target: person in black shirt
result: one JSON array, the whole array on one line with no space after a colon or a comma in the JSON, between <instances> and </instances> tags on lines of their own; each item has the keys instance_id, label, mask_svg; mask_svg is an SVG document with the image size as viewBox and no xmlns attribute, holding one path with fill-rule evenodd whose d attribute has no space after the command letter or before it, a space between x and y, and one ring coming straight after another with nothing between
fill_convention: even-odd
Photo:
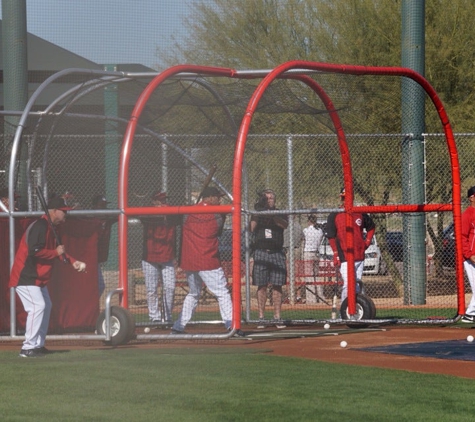
<instances>
[{"instance_id":1,"label":"person in black shirt","mask_svg":"<svg viewBox=\"0 0 475 422\"><path fill-rule=\"evenodd\" d=\"M254 263L252 273L253 285L257 286L257 297L259 317L259 323L258 328L264 328L265 310L265 306L267 299L267 286L272 284L272 297L274 309L274 322L277 328L285 328L281 320L282 290L282 286L286 284L287 275L286 258L283 248L284 236L284 231L288 225L288 216L280 214L274 214L270 215L253 215L250 222L250 230L254 235ZM255 206L256 211L276 210L275 204L276 196L274 192L270 189L266 189L261 193L258 201Z\"/></svg>"}]
</instances>

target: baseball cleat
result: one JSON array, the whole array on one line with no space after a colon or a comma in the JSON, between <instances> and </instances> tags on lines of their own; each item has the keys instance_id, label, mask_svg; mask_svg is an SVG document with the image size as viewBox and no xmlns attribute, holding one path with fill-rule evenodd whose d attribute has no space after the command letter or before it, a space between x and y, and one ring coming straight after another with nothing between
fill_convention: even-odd
<instances>
[{"instance_id":1,"label":"baseball cleat","mask_svg":"<svg viewBox=\"0 0 475 422\"><path fill-rule=\"evenodd\" d=\"M463 315L460 321L464 323L475 323L475 315L472 315L466 314L464 315Z\"/></svg>"},{"instance_id":2,"label":"baseball cleat","mask_svg":"<svg viewBox=\"0 0 475 422\"><path fill-rule=\"evenodd\" d=\"M37 348L33 350L35 350L43 354L50 354L54 353L54 352L50 350L43 346L44 347Z\"/></svg>"},{"instance_id":3,"label":"baseball cleat","mask_svg":"<svg viewBox=\"0 0 475 422\"><path fill-rule=\"evenodd\" d=\"M171 334L175 335L186 334L187 334L186 332L182 330L172 329L171 332Z\"/></svg>"},{"instance_id":4,"label":"baseball cleat","mask_svg":"<svg viewBox=\"0 0 475 422\"><path fill-rule=\"evenodd\" d=\"M36 349L29 349L27 350L23 349L22 348L19 354L19 357L27 358L31 358L44 357L45 355Z\"/></svg>"}]
</instances>

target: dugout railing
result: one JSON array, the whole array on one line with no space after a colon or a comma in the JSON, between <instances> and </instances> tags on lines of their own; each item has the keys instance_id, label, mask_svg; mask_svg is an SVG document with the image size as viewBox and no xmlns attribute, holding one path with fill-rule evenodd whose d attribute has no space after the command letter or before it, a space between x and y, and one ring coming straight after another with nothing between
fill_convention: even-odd
<instances>
[{"instance_id":1,"label":"dugout railing","mask_svg":"<svg viewBox=\"0 0 475 422\"><path fill-rule=\"evenodd\" d=\"M344 185L348 193L345 204L345 212L366 212L381 216L444 213L452 216L456 234L453 284L457 287L456 304L449 304L457 316L464 312L465 296L459 238L461 197L460 167L454 137L440 99L426 80L410 69L346 66L297 61L286 63L273 70L247 71L196 66L176 66L158 75L74 70L65 71L45 81L31 98L20 119L12 144L8 178L11 202L17 186L26 186L28 211L9 210L11 262L15 243L14 219L35 215L34 187L38 180L31 179L31 173L39 167L40 182L46 192L67 190L69 185L79 185L68 176L66 185L57 182L52 175L61 173L59 161L66 159L82 164L82 156L67 157L86 150L83 144L56 157L51 147L61 136L61 132L85 130L89 137L103 137L104 157L119 161L119 165L110 171L103 169L100 184L90 169L78 179L88 188L79 194L86 197L99 187L112 194L118 208L99 212L85 208L70 213L77 216L118 215L117 245L117 265L118 289L112 288L106 302L117 294L120 307L129 308L130 247L128 234L131 221L138 216L199 213L201 209L190 205L200 182L214 162L219 161L223 170L212 181L227 193L229 203L206 211L228 213L232 222L233 242L232 294L234 303L233 326L239 330L242 321L253 323L250 278L250 258L248 254L243 287L241 262L242 230L253 213L252 200L255 191L270 184L286 202L283 211L290 215L319 214L323 216L336 209L332 196ZM433 132L442 129L443 137L428 137L437 147L427 147L427 157L438 157L448 170L451 181L449 197L441 195L416 203L409 203L401 197L402 186L398 186L387 199L383 181L385 163L371 162L376 178L371 181L358 166L361 160L358 144L361 138L389 139L386 153L395 153L390 142L399 145L412 137L393 130L404 119L399 106L393 101L401 97L401 79L415 81L434 105L424 116ZM158 180L154 186L177 191L181 197L159 212L140 203L147 184L153 178ZM37 111L41 94L56 82L65 89L41 111ZM376 115L373 124L381 131L385 126L392 131L364 135L360 117ZM352 316L356 311L355 280L350 272L348 311ZM319 156L292 147L294 140L305 139L319 151ZM411 286L404 286L404 306L425 306L411 303ZM365 183L380 190L379 203L365 191ZM315 187L315 181L332 183L332 189L317 189L315 194L308 193ZM285 127L292 127L292 135L285 135L285 143L274 143ZM28 142L30 146L28 160L22 160L21 145ZM404 317L404 321L435 322L426 316L418 319ZM147 156L157 157L160 166L148 165ZM295 186L295 177L304 167L307 173ZM291 264L289 286L294 287L295 270ZM399 322L393 318L384 318L370 323ZM433 174L441 162L432 162L428 168ZM297 323L311 320L297 316L288 321ZM384 121L382 111L394 117L394 122ZM369 104L381 107L366 110L365 95ZM123 84L128 87L119 96L117 92ZM312 323L328 320L320 317L311 319ZM145 338L169 336L162 332ZM12 321L11 333L14 337L17 329ZM288 301L295 303L292 288ZM371 148L361 155L369 159ZM232 335L212 333L220 338ZM14 315L14 299L9 312ZM120 156L113 148L121 147ZM457 319L443 317L443 322Z\"/></svg>"}]
</instances>

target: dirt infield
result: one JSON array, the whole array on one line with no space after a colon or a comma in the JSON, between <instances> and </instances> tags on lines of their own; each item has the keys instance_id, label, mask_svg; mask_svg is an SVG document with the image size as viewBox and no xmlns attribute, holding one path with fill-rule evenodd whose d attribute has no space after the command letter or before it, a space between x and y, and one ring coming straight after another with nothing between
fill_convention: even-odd
<instances>
[{"instance_id":1,"label":"dirt infield","mask_svg":"<svg viewBox=\"0 0 475 422\"><path fill-rule=\"evenodd\" d=\"M465 340L469 334L475 335L475 330L470 327L456 325L444 327L424 327L401 326L384 327L373 330L331 330L321 335L305 337L281 338L271 336L267 337L256 338L252 335L263 331L251 330L245 332L251 334L252 340L248 338L241 339L235 338L223 341L201 341L197 342L184 340L163 342L159 341L137 340L118 348L163 348L198 347L202 349L219 347L237 349L261 349L263 352L281 356L290 356L343 364L396 369L418 372L443 374L475 379L475 361L444 359L433 357L422 357L363 351L363 348L380 346L456 340ZM60 341L56 340L48 342L47 346L53 350L100 348L111 348L98 341ZM20 348L21 342L0 342L0 349L16 351ZM343 339L349 344L345 349L339 345ZM285 330L273 332L279 335L285 335ZM270 336L272 332L266 331ZM475 342L473 348L475 355Z\"/></svg>"},{"instance_id":2,"label":"dirt infield","mask_svg":"<svg viewBox=\"0 0 475 422\"><path fill-rule=\"evenodd\" d=\"M300 338L249 342L254 347L260 347L272 349L272 353L281 356L294 356L322 361L346 364L398 369L417 372L444 374L475 379L475 362L471 361L454 360L378 353L359 350L366 347L449 340L464 340L470 334L474 335L474 330L464 327L452 326L450 327L396 327L386 328L381 331L358 332L358 330L336 336L328 336L308 338ZM349 345L345 348L340 347L341 340L346 340ZM475 352L475 342L473 346Z\"/></svg>"},{"instance_id":3,"label":"dirt infield","mask_svg":"<svg viewBox=\"0 0 475 422\"><path fill-rule=\"evenodd\" d=\"M456 325L445 327L424 327L402 326L384 327L374 331L358 330L342 330L342 334L297 338L267 338L247 340L234 339L219 343L220 347L245 348L249 347L266 350L264 352L282 356L290 356L329 362L345 364L397 369L418 372L444 374L475 379L475 361L468 361L377 353L360 350L367 347L428 342L450 340L464 340L470 334L475 335L475 331L468 327ZM179 341L150 347L177 347ZM216 344L197 343L198 347L216 347ZM346 340L349 345L345 348L340 347L341 340ZM187 347L192 346L192 342L186 341ZM254 329L251 333L258 332ZM475 354L475 343L473 343L474 350Z\"/></svg>"}]
</instances>

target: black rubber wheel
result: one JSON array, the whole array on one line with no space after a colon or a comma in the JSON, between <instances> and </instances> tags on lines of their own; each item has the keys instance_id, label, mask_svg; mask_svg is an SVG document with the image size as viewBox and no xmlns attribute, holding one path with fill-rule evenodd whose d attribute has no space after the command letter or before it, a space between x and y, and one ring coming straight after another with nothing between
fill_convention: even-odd
<instances>
[{"instance_id":1,"label":"black rubber wheel","mask_svg":"<svg viewBox=\"0 0 475 422\"><path fill-rule=\"evenodd\" d=\"M135 337L135 320L132 314L127 309L117 306L111 306L111 340L105 343L116 346L126 344ZM99 316L96 325L97 334L105 335L105 309Z\"/></svg>"},{"instance_id":2,"label":"black rubber wheel","mask_svg":"<svg viewBox=\"0 0 475 422\"><path fill-rule=\"evenodd\" d=\"M352 318L352 321L356 321L370 319L374 319L376 316L376 308L374 303L371 298L362 294L356 294L356 320ZM340 308L341 318L345 320L349 320L350 316L348 313L348 297L342 303ZM356 322L354 323L347 323L346 325L350 328L365 328L369 326L369 324Z\"/></svg>"}]
</instances>

